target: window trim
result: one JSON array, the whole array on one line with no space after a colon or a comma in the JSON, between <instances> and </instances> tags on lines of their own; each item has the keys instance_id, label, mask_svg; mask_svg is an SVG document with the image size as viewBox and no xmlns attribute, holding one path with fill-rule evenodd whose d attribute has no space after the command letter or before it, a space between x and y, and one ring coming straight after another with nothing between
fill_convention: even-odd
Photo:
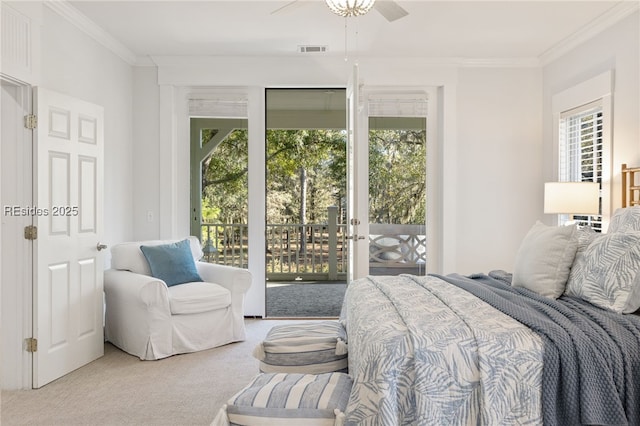
<instances>
[{"instance_id":1,"label":"window trim","mask_svg":"<svg viewBox=\"0 0 640 426\"><path fill-rule=\"evenodd\" d=\"M612 124L613 120L612 97L614 81L612 69L574 86L552 95L553 137L553 152L554 180L558 181L559 173L559 167L560 121L563 113L598 101L602 102L603 124L603 131L602 184L601 188L602 206L602 233L607 231L612 211L612 203L611 190L613 177L612 172Z\"/></svg>"}]
</instances>

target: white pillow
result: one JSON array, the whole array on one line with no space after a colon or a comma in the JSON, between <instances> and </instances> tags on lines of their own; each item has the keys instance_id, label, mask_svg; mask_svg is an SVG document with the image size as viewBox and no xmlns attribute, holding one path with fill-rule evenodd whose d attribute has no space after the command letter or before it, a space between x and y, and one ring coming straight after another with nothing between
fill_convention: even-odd
<instances>
[{"instance_id":1,"label":"white pillow","mask_svg":"<svg viewBox=\"0 0 640 426\"><path fill-rule=\"evenodd\" d=\"M512 286L526 288L541 295L555 299L563 294L575 256L577 248L576 226L550 227L538 221L530 230L525 237L516 255Z\"/></svg>"},{"instance_id":2,"label":"white pillow","mask_svg":"<svg viewBox=\"0 0 640 426\"><path fill-rule=\"evenodd\" d=\"M585 250L583 262L575 266L567 286L566 294L581 298L595 305L620 313L632 313L640 308L640 232L636 231L631 232L606 234L593 240Z\"/></svg>"}]
</instances>

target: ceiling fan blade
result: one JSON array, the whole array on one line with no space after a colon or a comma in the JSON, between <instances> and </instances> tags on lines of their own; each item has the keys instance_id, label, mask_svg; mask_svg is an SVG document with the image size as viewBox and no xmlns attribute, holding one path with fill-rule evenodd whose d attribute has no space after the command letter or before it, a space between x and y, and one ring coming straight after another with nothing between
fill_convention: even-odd
<instances>
[{"instance_id":1,"label":"ceiling fan blade","mask_svg":"<svg viewBox=\"0 0 640 426\"><path fill-rule=\"evenodd\" d=\"M390 22L392 22L401 18L408 15L408 12L394 1L375 1L374 8L381 14Z\"/></svg>"},{"instance_id":2,"label":"ceiling fan blade","mask_svg":"<svg viewBox=\"0 0 640 426\"><path fill-rule=\"evenodd\" d=\"M293 0L276 9L271 12L270 14L276 14L288 8L296 3L298 3L299 0Z\"/></svg>"}]
</instances>

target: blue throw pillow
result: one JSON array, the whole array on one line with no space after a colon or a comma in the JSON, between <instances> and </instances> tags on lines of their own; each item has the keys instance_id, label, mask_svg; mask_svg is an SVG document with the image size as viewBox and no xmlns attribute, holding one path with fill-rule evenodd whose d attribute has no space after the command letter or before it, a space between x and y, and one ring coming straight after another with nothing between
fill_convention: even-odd
<instances>
[{"instance_id":1,"label":"blue throw pillow","mask_svg":"<svg viewBox=\"0 0 640 426\"><path fill-rule=\"evenodd\" d=\"M161 245L149 246L139 246L149 264L153 277L163 280L169 286L190 282L199 282L203 281L199 275L192 254L189 240L186 239L179 242Z\"/></svg>"}]
</instances>

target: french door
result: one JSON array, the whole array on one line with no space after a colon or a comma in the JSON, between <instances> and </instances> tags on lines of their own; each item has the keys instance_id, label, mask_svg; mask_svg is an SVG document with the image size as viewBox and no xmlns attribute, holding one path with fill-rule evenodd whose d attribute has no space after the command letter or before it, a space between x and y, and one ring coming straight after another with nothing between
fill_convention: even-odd
<instances>
[{"instance_id":1,"label":"french door","mask_svg":"<svg viewBox=\"0 0 640 426\"><path fill-rule=\"evenodd\" d=\"M366 133L362 127L363 117L360 101L359 72L357 63L353 70L347 86L346 100L347 104L347 226L348 252L349 256L348 271L348 282L368 275L368 265L369 261L368 248L368 159L367 155L368 145Z\"/></svg>"},{"instance_id":2,"label":"french door","mask_svg":"<svg viewBox=\"0 0 640 426\"><path fill-rule=\"evenodd\" d=\"M427 267L427 128L427 92L421 89L387 88L363 88L358 81L358 69L355 65L347 89L347 214L349 265L348 280L360 278L369 275L397 275L403 273L425 275Z\"/></svg>"}]
</instances>

